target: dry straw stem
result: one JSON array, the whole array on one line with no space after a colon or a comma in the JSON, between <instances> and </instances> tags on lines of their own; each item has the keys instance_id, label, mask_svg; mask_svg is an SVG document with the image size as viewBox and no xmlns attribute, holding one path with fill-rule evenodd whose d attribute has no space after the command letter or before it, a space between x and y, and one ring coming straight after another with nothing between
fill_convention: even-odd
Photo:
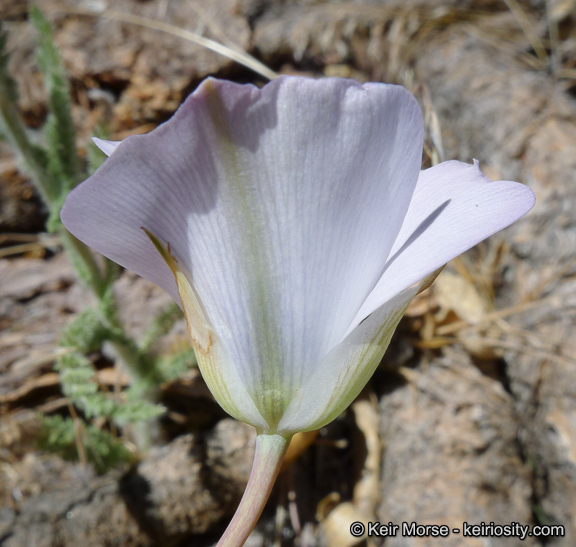
<instances>
[{"instance_id":1,"label":"dry straw stem","mask_svg":"<svg viewBox=\"0 0 576 547\"><path fill-rule=\"evenodd\" d=\"M367 523L376 521L376 511L381 499L380 475L382 451L382 442L380 436L380 419L378 411L378 400L375 394L365 389L351 407L364 444L360 454L364 453L361 470L358 474L358 479L354 487L352 501L341 502L340 494L334 492L325 497L317 506L317 518L321 523L326 542L329 547L352 547L363 541L367 543L368 547L374 547L378 544L370 537L354 538L349 532L350 523L356 521Z\"/></svg>"},{"instance_id":2,"label":"dry straw stem","mask_svg":"<svg viewBox=\"0 0 576 547\"><path fill-rule=\"evenodd\" d=\"M472 272L463 255L451 262L458 275L475 287L484 288L478 294L485 303L485 309L480 317L473 320L462 316L461 310L450 308L461 319L445 324L438 325L438 317L429 313L418 312L414 316L422 315L423 324L419 330L421 339L413 340L413 344L420 349L436 349L462 342L467 349L471 343L494 349L513 350L522 353L528 352L549 360L571 366L576 362L566 355L556 355L556 350L548 343L535 337L533 333L513 328L504 320L508 317L528 312L547 306L551 306L558 311L563 307L562 303L554 293L545 297L541 295L550 291L560 279L573 274L574 261L569 261L561 268L555 271L552 278L547 279L527 295L522 302L504 309L487 311L493 307L494 289L492 283L497 265L508 248L495 245L488 247L480 261L480 265L485 264L488 271ZM512 340L504 339L511 336Z\"/></svg>"},{"instance_id":3,"label":"dry straw stem","mask_svg":"<svg viewBox=\"0 0 576 547\"><path fill-rule=\"evenodd\" d=\"M499 29L497 25L490 25L489 30L470 27L469 32L477 38L489 44L505 54L522 61L530 68L537 70L549 70L554 78L565 80L569 80L568 86L572 86L572 81L576 79L576 69L562 67L559 52L559 47L561 40L559 33L557 16L551 11L549 2L546 3L546 24L548 31L548 37L541 38L538 34L538 22L533 19L530 14L525 11L516 0L504 0L509 9L536 55L522 51L510 41L507 29Z\"/></svg>"},{"instance_id":4,"label":"dry straw stem","mask_svg":"<svg viewBox=\"0 0 576 547\"><path fill-rule=\"evenodd\" d=\"M391 57L388 61L389 70L388 77L406 85L402 78L404 68L410 65L421 48L423 42L429 39L432 33L444 29L457 22L468 23L467 32L512 58L519 59L532 69L537 70L551 69L554 76L559 79L569 80L569 87L576 78L576 69L561 67L557 52L560 41L557 21L548 9L546 16L549 35L549 39L538 36L538 22L520 6L517 0L504 0L523 35L534 51L535 55L525 51L525 43L519 44L517 40L511 40L510 29L494 23L494 12L460 9L453 7L395 9L386 7L370 7L376 15L382 15L382 10L387 10L387 14L392 22L389 34ZM484 21L488 21L490 25L478 25ZM550 56L546 48L551 50Z\"/></svg>"},{"instance_id":5,"label":"dry straw stem","mask_svg":"<svg viewBox=\"0 0 576 547\"><path fill-rule=\"evenodd\" d=\"M68 408L74 422L74 426L75 442L78 454L79 459L82 466L86 466L88 461L85 447L83 441L82 437L84 432L84 427L75 410L74 406L68 398Z\"/></svg>"},{"instance_id":6,"label":"dry straw stem","mask_svg":"<svg viewBox=\"0 0 576 547\"><path fill-rule=\"evenodd\" d=\"M559 363L568 366L576 365L576 360L566 355L559 355L554 348L547 347L547 342L536 337L533 332L513 328L503 319L509 316L526 312L557 301L555 295L540 299L536 301L525 302L512 307L488 313L478 323L472 324L466 321L458 321L435 328L430 338L412 342L420 349L438 349L445 346L453 344L459 340L448 336L464 331L472 333L472 338L468 337L466 341L470 342L475 339L484 346L525 353L527 352L546 360ZM506 340L502 338L487 336L479 331L483 331L490 325L494 325L497 329L496 334L516 337L516 340ZM479 332L476 338L474 332Z\"/></svg>"},{"instance_id":7,"label":"dry straw stem","mask_svg":"<svg viewBox=\"0 0 576 547\"><path fill-rule=\"evenodd\" d=\"M497 320L538 308L548 303L556 298L554 295L549 297L537 300L518 304L518 305L488 313L483 318L479 323L472 325L466 321L459 321L438 327L435 333L441 336L444 335L452 334L466 328L477 328L484 326Z\"/></svg>"},{"instance_id":8,"label":"dry straw stem","mask_svg":"<svg viewBox=\"0 0 576 547\"><path fill-rule=\"evenodd\" d=\"M20 243L3 248L0 248L0 258L26 253L43 253L47 249L58 247L61 245L61 237L57 234L46 234L0 234L0 245L6 241L19 241Z\"/></svg>"},{"instance_id":9,"label":"dry straw stem","mask_svg":"<svg viewBox=\"0 0 576 547\"><path fill-rule=\"evenodd\" d=\"M488 33L485 28L481 29L471 26L466 31L473 37L478 39L502 53L513 59L518 59L524 63L528 68L535 70L545 70L545 63L540 60L529 53L523 51L516 45L510 41L505 29L492 28Z\"/></svg>"},{"instance_id":10,"label":"dry straw stem","mask_svg":"<svg viewBox=\"0 0 576 547\"><path fill-rule=\"evenodd\" d=\"M532 347L528 347L524 344L497 339L489 338L483 338L483 341L490 346L518 352L527 352L544 360L554 362L571 367L576 366L576 360L567 356L559 355L551 351L547 351ZM526 339L528 340L533 334L526 331Z\"/></svg>"},{"instance_id":11,"label":"dry straw stem","mask_svg":"<svg viewBox=\"0 0 576 547\"><path fill-rule=\"evenodd\" d=\"M374 18L385 18L389 23L387 38L389 45L388 59L382 61L387 66L387 80L398 82L412 90L413 75L409 68L411 64L422 49L424 43L430 40L431 36L438 32L449 28L456 23L472 23L468 26L471 33L480 34L482 39L516 57L521 53L520 49L509 43L509 37L504 30L495 42L494 36L487 36L485 32L477 29L478 24L486 20L490 21L490 28L493 35L493 25L494 13L489 11L464 9L453 6L441 6L432 8L424 6L402 8L389 6L381 6L349 4L335 6L329 5L330 12L354 13L355 17L360 13L372 14ZM525 53L525 62L535 69L541 69L545 66L532 55ZM431 150L429 155L433 156L435 150Z\"/></svg>"},{"instance_id":12,"label":"dry straw stem","mask_svg":"<svg viewBox=\"0 0 576 547\"><path fill-rule=\"evenodd\" d=\"M0 405L10 405L18 402L22 399L31 394L34 390L44 388L51 388L59 386L59 377L57 373L49 372L37 378L25 381L22 385L15 389L13 389L5 394L0 394ZM43 363L47 364L51 362L55 359L55 355L51 354Z\"/></svg>"},{"instance_id":13,"label":"dry straw stem","mask_svg":"<svg viewBox=\"0 0 576 547\"><path fill-rule=\"evenodd\" d=\"M529 41L541 63L545 66L548 58L545 48L535 31L536 24L530 20L529 16L521 7L516 0L504 0L504 1L514 16Z\"/></svg>"},{"instance_id":14,"label":"dry straw stem","mask_svg":"<svg viewBox=\"0 0 576 547\"><path fill-rule=\"evenodd\" d=\"M202 36L196 33L164 22L151 19L132 14L108 10L104 10L96 12L62 7L58 10L68 13L90 16L99 16L136 25L155 30L158 30L184 39L192 42L226 57L252 70L258 74L270 80L276 78L277 74L265 65L243 50L233 49L220 43Z\"/></svg>"},{"instance_id":15,"label":"dry straw stem","mask_svg":"<svg viewBox=\"0 0 576 547\"><path fill-rule=\"evenodd\" d=\"M490 12L484 12L476 10L459 9L450 5L449 7L427 8L412 8L404 11L404 16L416 14L421 22L419 26L414 28L409 35L404 34L398 38L405 40L405 58L411 62L420 50L422 42L429 39L432 32L449 28L453 24L459 22L469 22L476 23L483 20L492 15Z\"/></svg>"}]
</instances>

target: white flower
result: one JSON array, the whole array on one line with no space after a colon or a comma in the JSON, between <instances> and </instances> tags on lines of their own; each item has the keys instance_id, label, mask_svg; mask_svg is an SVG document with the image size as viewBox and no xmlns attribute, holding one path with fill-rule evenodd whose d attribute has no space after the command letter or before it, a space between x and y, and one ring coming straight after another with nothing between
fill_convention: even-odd
<instances>
[{"instance_id":1,"label":"white flower","mask_svg":"<svg viewBox=\"0 0 576 547\"><path fill-rule=\"evenodd\" d=\"M295 432L319 428L335 418L359 393L376 368L405 309L427 278L451 259L521 217L533 206L534 196L527 187L511 181L490 182L476 165L450 161L420 172L423 140L422 114L413 96L402 87L375 83L362 85L349 80L281 77L261 88L208 79L190 96L170 121L146 135L129 137L122 144L100 141L100 146L110 157L102 167L69 195L62 212L63 223L76 237L125 267L160 285L182 304L202 373L217 401L230 414L255 426L259 433L289 436Z\"/></svg>"}]
</instances>

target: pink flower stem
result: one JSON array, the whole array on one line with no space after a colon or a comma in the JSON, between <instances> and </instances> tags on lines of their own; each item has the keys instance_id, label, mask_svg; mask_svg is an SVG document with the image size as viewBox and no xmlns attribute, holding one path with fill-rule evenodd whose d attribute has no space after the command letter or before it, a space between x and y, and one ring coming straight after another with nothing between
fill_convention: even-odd
<instances>
[{"instance_id":1,"label":"pink flower stem","mask_svg":"<svg viewBox=\"0 0 576 547\"><path fill-rule=\"evenodd\" d=\"M261 434L257 436L254 460L248 483L235 515L216 547L240 547L244 544L258 520L264 508L274 484L290 442L291 436L285 437L278 434L267 435Z\"/></svg>"}]
</instances>

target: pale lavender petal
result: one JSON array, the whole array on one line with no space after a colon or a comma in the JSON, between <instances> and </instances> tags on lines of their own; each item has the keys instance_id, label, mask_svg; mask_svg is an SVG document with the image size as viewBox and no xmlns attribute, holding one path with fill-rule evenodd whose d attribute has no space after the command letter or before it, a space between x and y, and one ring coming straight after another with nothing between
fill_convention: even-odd
<instances>
[{"instance_id":1,"label":"pale lavender petal","mask_svg":"<svg viewBox=\"0 0 576 547\"><path fill-rule=\"evenodd\" d=\"M490 181L481 171L477 162L470 164L454 161L448 161L421 172L416 188L405 219L378 283L357 314L348 331L352 331L367 316L398 293L486 238L508 226L524 215L533 207L535 200L534 194L527 186L511 181Z\"/></svg>"},{"instance_id":2,"label":"pale lavender petal","mask_svg":"<svg viewBox=\"0 0 576 547\"><path fill-rule=\"evenodd\" d=\"M215 330L252 391L259 409L278 396L287 400L342 336L379 278L407 211L418 175L422 143L422 122L420 110L412 96L402 87L329 79L320 81L282 76L261 89L208 79L187 101L173 119L148 135L128 137L95 175L71 194L61 214L65 224L77 237L126 267L155 282L177 297L173 276L140 227L155 234L185 268Z\"/></svg>"},{"instance_id":3,"label":"pale lavender petal","mask_svg":"<svg viewBox=\"0 0 576 547\"><path fill-rule=\"evenodd\" d=\"M114 141L104 140L93 136L92 140L97 147L108 156L112 154L122 141Z\"/></svg>"}]
</instances>

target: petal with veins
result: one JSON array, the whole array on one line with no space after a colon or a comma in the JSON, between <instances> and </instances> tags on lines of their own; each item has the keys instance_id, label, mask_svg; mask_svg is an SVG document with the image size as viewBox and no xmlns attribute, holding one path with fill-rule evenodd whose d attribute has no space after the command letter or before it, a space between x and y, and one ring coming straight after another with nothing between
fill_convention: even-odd
<instances>
[{"instance_id":1,"label":"petal with veins","mask_svg":"<svg viewBox=\"0 0 576 547\"><path fill-rule=\"evenodd\" d=\"M170 121L148 135L128 137L97 173L70 195L61 214L66 226L78 237L107 256L156 283L178 298L174 277L140 227L155 234L188 273L213 328L234 363L256 403L270 422L279 420L288 401L319 361L337 344L378 279L408 209L419 171L423 128L421 112L414 98L402 87L379 84L361 84L348 80L328 79L319 81L287 77L278 79L261 89L213 80L206 80Z\"/></svg>"},{"instance_id":2,"label":"petal with veins","mask_svg":"<svg viewBox=\"0 0 576 547\"><path fill-rule=\"evenodd\" d=\"M513 223L528 212L533 207L535 200L533 192L525 185L509 181L490 181L480 170L478 162L471 164L455 161L447 161L421 172L408 211L379 281L360 309L347 332L351 332L364 318L393 296L483 240Z\"/></svg>"},{"instance_id":3,"label":"petal with veins","mask_svg":"<svg viewBox=\"0 0 576 547\"><path fill-rule=\"evenodd\" d=\"M402 87L384 84L359 84L350 80L280 77L262 88L208 79L184 102L173 118L149 134L129 137L123 142L94 141L110 157L96 173L68 196L62 212L63 223L74 235L103 254L164 288L183 306L203 373L218 402L230 413L267 432L307 429L327 423L357 395L379 361L401 316L420 285L414 285L454 257L524 215L533 204L533 195L528 188L513 182L488 182L477 166L450 161L420 173L423 132L422 114L414 98Z\"/></svg>"}]
</instances>

